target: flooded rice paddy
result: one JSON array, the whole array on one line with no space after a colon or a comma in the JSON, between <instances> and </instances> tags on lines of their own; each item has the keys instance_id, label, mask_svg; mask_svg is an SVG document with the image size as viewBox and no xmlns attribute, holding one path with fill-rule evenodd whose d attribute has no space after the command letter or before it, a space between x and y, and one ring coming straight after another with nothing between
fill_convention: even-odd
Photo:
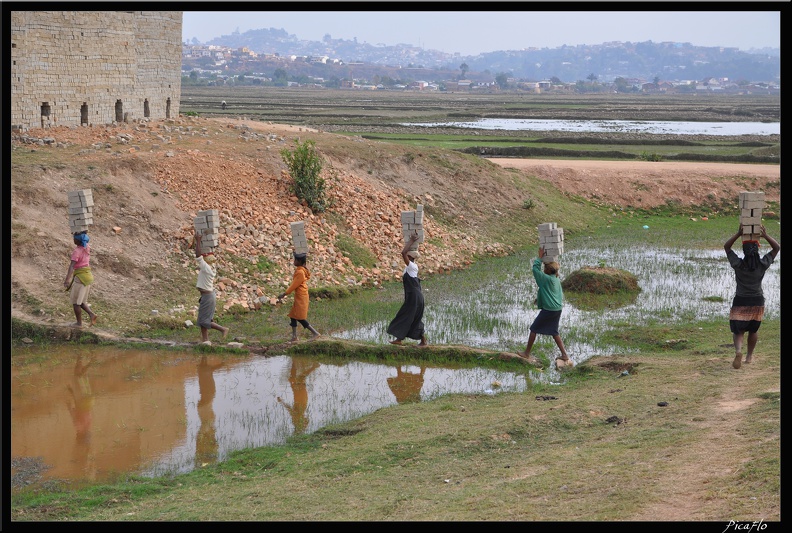
<instances>
[{"instance_id":1,"label":"flooded rice paddy","mask_svg":"<svg viewBox=\"0 0 792 533\"><path fill-rule=\"evenodd\" d=\"M641 290L633 300L613 302L615 306L590 310L578 308L567 296L560 323L560 332L569 355L577 364L595 355L621 354L630 349L603 344L599 337L611 322L645 323L657 320L670 324L714 318L723 318L728 341L728 313L734 293L734 275L722 250L688 250L677 248L624 248L617 245L589 248L584 245L566 252L561 263L561 277L585 266L602 265L628 271L636 276ZM524 348L530 326L538 312L532 303L536 296L536 285L531 272L532 258L516 256L500 260L497 273L491 272L490 266L474 265L473 270L481 268L481 278L491 277L479 286L465 288L454 282L445 287L433 279L423 283L426 305L424 320L430 342L437 344L461 344L496 350L510 351ZM763 283L767 318L777 318L780 314L780 254L765 275ZM390 339L386 332L389 318L380 322L337 334L341 338L382 343ZM533 348L536 354L558 355L554 340L540 335Z\"/></svg>"},{"instance_id":2,"label":"flooded rice paddy","mask_svg":"<svg viewBox=\"0 0 792 533\"><path fill-rule=\"evenodd\" d=\"M11 368L11 464L13 488L50 482L72 483L109 481L120 474L130 473L153 476L184 472L223 460L236 450L283 443L290 435L313 432L331 424L349 421L387 406L432 399L451 393L494 394L505 391L524 392L534 381L562 384L556 370L509 372L478 368L381 364L351 361L325 363L316 358L292 356L204 355L194 353L109 347L59 345L45 348L17 348L32 357L37 350L46 352L45 363ZM595 355L616 355L630 349L604 344L600 335L613 324L659 321L670 324L713 318L724 321L724 343L729 343L728 312L734 288L733 274L722 250L687 250L658 248L588 247L583 243L563 254L561 277L581 267L601 264L635 273L642 291L631 299L593 310L578 307L568 297L559 327L570 356L579 363ZM475 264L464 277L442 276L424 280L426 333L433 344L460 344L505 351L524 348L530 324L538 312L532 304L537 292L531 273L532 257L518 255ZM766 317L780 317L780 255L765 276ZM385 332L390 317L364 327L339 333L336 337L381 343L391 340ZM551 339L539 336L533 352L553 357L557 349Z\"/></svg>"},{"instance_id":3,"label":"flooded rice paddy","mask_svg":"<svg viewBox=\"0 0 792 533\"><path fill-rule=\"evenodd\" d=\"M715 135L728 136L751 135L780 135L780 122L710 122L615 120L577 120L485 118L474 121L459 122L404 123L403 126L422 127L446 127L489 130L540 131L557 131L587 133L636 133L690 135Z\"/></svg>"}]
</instances>

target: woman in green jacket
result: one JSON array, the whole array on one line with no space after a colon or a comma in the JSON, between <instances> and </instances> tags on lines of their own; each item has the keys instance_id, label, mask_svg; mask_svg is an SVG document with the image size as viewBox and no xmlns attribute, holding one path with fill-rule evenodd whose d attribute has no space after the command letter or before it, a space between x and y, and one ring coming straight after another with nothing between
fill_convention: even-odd
<instances>
[{"instance_id":1,"label":"woman in green jacket","mask_svg":"<svg viewBox=\"0 0 792 533\"><path fill-rule=\"evenodd\" d=\"M542 259L546 254L544 247L539 246L539 257L533 262L532 271L538 286L536 304L540 311L538 315L530 327L530 334L525 351L517 353L522 357L532 360L530 353L537 334L548 335L552 336L562 355L556 359L566 363L570 360L558 330L563 304L563 293L558 272L560 267L556 261L543 263Z\"/></svg>"}]
</instances>

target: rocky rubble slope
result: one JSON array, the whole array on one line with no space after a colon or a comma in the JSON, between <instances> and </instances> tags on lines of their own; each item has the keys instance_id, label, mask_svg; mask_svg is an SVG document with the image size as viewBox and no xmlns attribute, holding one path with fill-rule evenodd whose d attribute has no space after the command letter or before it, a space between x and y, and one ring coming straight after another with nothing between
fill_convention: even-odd
<instances>
[{"instance_id":1,"label":"rocky rubble slope","mask_svg":"<svg viewBox=\"0 0 792 533\"><path fill-rule=\"evenodd\" d=\"M310 248L311 287L372 286L400 278L403 267L400 255L402 244L400 213L422 202L429 214L425 222L426 242L421 245L422 272L429 274L466 267L476 254L501 255L509 252L508 247L488 241L471 228L461 230L435 219L431 213L436 200L428 186L410 190L356 172L323 153L324 171L331 208L323 213L314 213L290 191L290 179L280 152L294 147L294 140L313 138L320 150L331 143L352 143L345 137L297 127L239 120L181 117L176 120L146 121L109 127L53 128L16 134L12 140L12 291L17 291L14 306L21 309L22 293L41 303L38 312L65 315L61 285L72 246L67 230L66 192L92 187L95 204L94 225L91 229L97 297L145 309L150 292L174 291L170 304L192 306L192 286L194 275L192 218L201 209L219 209L221 216L218 299L224 310L236 305L251 310L271 303L292 278L290 222L304 221ZM354 265L349 242L375 259L368 266ZM408 182L420 184L421 167L406 165L393 173L416 173Z\"/></svg>"}]
</instances>

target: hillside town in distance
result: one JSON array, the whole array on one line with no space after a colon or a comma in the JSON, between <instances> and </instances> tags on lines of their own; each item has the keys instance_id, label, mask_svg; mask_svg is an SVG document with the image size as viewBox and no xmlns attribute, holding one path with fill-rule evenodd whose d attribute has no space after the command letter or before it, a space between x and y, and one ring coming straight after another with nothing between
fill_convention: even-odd
<instances>
[{"instance_id":1,"label":"hillside town in distance","mask_svg":"<svg viewBox=\"0 0 792 533\"><path fill-rule=\"evenodd\" d=\"M695 47L687 43L609 43L593 46L566 46L555 49L529 49L520 51L492 52L471 57L463 57L406 45L399 45L373 50L359 47L347 52L365 60L346 60L323 53L335 50L326 46L310 48L309 44L332 44L328 38L325 43L292 40L288 45L302 53L288 53L282 39L279 47L264 42L257 47L250 37L247 45L235 46L220 44L183 43L182 60L182 85L218 85L332 88L365 90L515 92L580 94L585 93L780 95L780 58L771 53L747 53L728 48ZM246 34L237 34L226 38L238 41ZM256 52L254 48L280 51ZM314 56L306 51L319 51Z\"/></svg>"}]
</instances>

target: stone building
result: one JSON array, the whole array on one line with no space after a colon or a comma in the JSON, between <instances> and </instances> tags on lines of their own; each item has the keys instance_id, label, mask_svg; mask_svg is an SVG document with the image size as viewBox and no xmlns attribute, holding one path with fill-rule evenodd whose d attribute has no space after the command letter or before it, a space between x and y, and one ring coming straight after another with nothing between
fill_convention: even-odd
<instances>
[{"instance_id":1,"label":"stone building","mask_svg":"<svg viewBox=\"0 0 792 533\"><path fill-rule=\"evenodd\" d=\"M58 126L89 126L132 121L144 118L161 119L178 117L181 79L182 11L12 11L10 15L11 89L10 122L14 130Z\"/></svg>"}]
</instances>

